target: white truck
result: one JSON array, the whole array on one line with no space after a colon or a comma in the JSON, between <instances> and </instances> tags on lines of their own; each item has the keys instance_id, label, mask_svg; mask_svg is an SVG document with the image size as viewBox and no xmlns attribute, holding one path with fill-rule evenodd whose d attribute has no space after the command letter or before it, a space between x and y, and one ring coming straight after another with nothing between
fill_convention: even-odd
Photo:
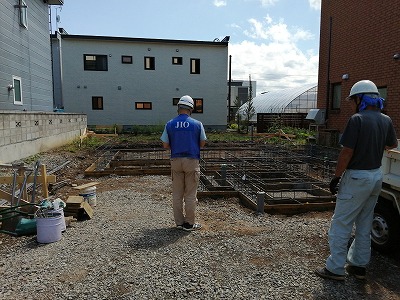
<instances>
[{"instance_id":1,"label":"white truck","mask_svg":"<svg viewBox=\"0 0 400 300\"><path fill-rule=\"evenodd\" d=\"M382 161L383 181L382 190L375 208L371 234L372 246L375 249L381 252L392 252L400 246L400 145L397 149L385 150Z\"/></svg>"}]
</instances>

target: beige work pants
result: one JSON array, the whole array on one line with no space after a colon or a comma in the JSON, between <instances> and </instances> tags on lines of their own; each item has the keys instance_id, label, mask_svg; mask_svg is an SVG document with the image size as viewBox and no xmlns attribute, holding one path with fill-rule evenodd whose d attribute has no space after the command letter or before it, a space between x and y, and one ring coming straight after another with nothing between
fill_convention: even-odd
<instances>
[{"instance_id":1,"label":"beige work pants","mask_svg":"<svg viewBox=\"0 0 400 300\"><path fill-rule=\"evenodd\" d=\"M200 172L199 160L188 158L171 158L172 191L173 203L173 212L176 225L182 225L185 221L191 225L195 223L195 213L197 202L197 190L199 182Z\"/></svg>"}]
</instances>

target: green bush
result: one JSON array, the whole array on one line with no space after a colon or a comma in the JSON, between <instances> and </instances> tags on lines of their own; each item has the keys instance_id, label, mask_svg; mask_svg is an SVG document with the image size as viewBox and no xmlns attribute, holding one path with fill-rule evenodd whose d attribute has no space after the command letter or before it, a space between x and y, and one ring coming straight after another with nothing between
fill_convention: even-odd
<instances>
[{"instance_id":1,"label":"green bush","mask_svg":"<svg viewBox=\"0 0 400 300\"><path fill-rule=\"evenodd\" d=\"M237 130L238 128L238 124L234 123L233 123L229 125L228 128L233 130Z\"/></svg>"},{"instance_id":2,"label":"green bush","mask_svg":"<svg viewBox=\"0 0 400 300\"><path fill-rule=\"evenodd\" d=\"M130 133L136 135L161 135L163 131L164 127L164 125L132 125L132 126L128 132L125 133Z\"/></svg>"}]
</instances>

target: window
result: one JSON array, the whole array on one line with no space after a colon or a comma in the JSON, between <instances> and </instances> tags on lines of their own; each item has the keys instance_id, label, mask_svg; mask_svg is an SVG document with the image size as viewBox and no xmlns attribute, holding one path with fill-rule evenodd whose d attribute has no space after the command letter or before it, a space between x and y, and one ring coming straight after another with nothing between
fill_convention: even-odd
<instances>
[{"instance_id":1,"label":"window","mask_svg":"<svg viewBox=\"0 0 400 300\"><path fill-rule=\"evenodd\" d=\"M172 64L175 65L182 65L183 60L182 57L172 57Z\"/></svg>"},{"instance_id":2,"label":"window","mask_svg":"<svg viewBox=\"0 0 400 300\"><path fill-rule=\"evenodd\" d=\"M153 57L144 57L144 69L147 70L155 70L155 58Z\"/></svg>"},{"instance_id":3,"label":"window","mask_svg":"<svg viewBox=\"0 0 400 300\"><path fill-rule=\"evenodd\" d=\"M341 95L341 84L339 83L335 84L333 84L332 89L332 109L340 109Z\"/></svg>"},{"instance_id":4,"label":"window","mask_svg":"<svg viewBox=\"0 0 400 300\"><path fill-rule=\"evenodd\" d=\"M103 97L99 96L93 96L92 99L92 110L103 110Z\"/></svg>"},{"instance_id":5,"label":"window","mask_svg":"<svg viewBox=\"0 0 400 300\"><path fill-rule=\"evenodd\" d=\"M152 108L152 103L150 102L135 102L135 109L142 110L151 110Z\"/></svg>"},{"instance_id":6,"label":"window","mask_svg":"<svg viewBox=\"0 0 400 300\"><path fill-rule=\"evenodd\" d=\"M238 87L238 97L240 102L238 103L241 105L247 102L249 97L249 88L247 87Z\"/></svg>"},{"instance_id":7,"label":"window","mask_svg":"<svg viewBox=\"0 0 400 300\"><path fill-rule=\"evenodd\" d=\"M193 98L194 102L194 110L191 112L196 113L203 113L203 99L195 98Z\"/></svg>"},{"instance_id":8,"label":"window","mask_svg":"<svg viewBox=\"0 0 400 300\"><path fill-rule=\"evenodd\" d=\"M23 105L22 92L21 82L21 78L16 76L13 76L13 88L14 100L14 104L19 105Z\"/></svg>"},{"instance_id":9,"label":"window","mask_svg":"<svg viewBox=\"0 0 400 300\"><path fill-rule=\"evenodd\" d=\"M121 56L121 62L124 64L132 64L132 56Z\"/></svg>"},{"instance_id":10,"label":"window","mask_svg":"<svg viewBox=\"0 0 400 300\"><path fill-rule=\"evenodd\" d=\"M26 1L20 0L19 3L18 7L19 9L19 16L20 26L25 28L29 27L27 25L27 6L25 2Z\"/></svg>"},{"instance_id":11,"label":"window","mask_svg":"<svg viewBox=\"0 0 400 300\"><path fill-rule=\"evenodd\" d=\"M384 111L387 105L387 87L378 87L378 92L379 90L380 97L384 99L383 104L383 109Z\"/></svg>"},{"instance_id":12,"label":"window","mask_svg":"<svg viewBox=\"0 0 400 300\"><path fill-rule=\"evenodd\" d=\"M93 71L108 71L107 55L98 55L88 54L84 54L84 70Z\"/></svg>"},{"instance_id":13,"label":"window","mask_svg":"<svg viewBox=\"0 0 400 300\"><path fill-rule=\"evenodd\" d=\"M192 58L190 60L191 64L190 62L190 74L200 74L200 59L196 59Z\"/></svg>"}]
</instances>

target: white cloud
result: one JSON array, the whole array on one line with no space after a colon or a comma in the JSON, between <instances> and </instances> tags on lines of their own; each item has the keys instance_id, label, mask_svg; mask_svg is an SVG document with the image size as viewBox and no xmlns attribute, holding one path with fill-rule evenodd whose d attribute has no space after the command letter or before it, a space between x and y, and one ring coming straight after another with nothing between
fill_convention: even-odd
<instances>
[{"instance_id":1,"label":"white cloud","mask_svg":"<svg viewBox=\"0 0 400 300\"><path fill-rule=\"evenodd\" d=\"M225 0L214 0L213 3L214 6L218 7L225 6L227 5L227 1Z\"/></svg>"},{"instance_id":2,"label":"white cloud","mask_svg":"<svg viewBox=\"0 0 400 300\"><path fill-rule=\"evenodd\" d=\"M266 22L264 23L252 18L247 21L251 24L251 28L243 31L244 34L249 37L255 39L264 39L274 41L287 42L291 41L308 40L313 38L313 35L308 31L298 28L294 29L291 33L282 19L279 23L273 23L272 17L268 16L264 18Z\"/></svg>"},{"instance_id":3,"label":"white cloud","mask_svg":"<svg viewBox=\"0 0 400 300\"><path fill-rule=\"evenodd\" d=\"M294 41L303 40L309 40L313 38L313 34L312 34L308 31L302 29L298 29L293 35L293 37Z\"/></svg>"},{"instance_id":4,"label":"white cloud","mask_svg":"<svg viewBox=\"0 0 400 300\"><path fill-rule=\"evenodd\" d=\"M314 38L311 33L300 28L289 29L287 25L281 20L276 24L269 16L263 21L259 21L255 19L248 20L251 27L243 32L251 39L238 44L232 43L229 44L229 54L232 55L232 79L246 80L250 73L253 80L257 80L257 94L267 91L299 86L311 83L317 83L318 63L318 53L312 50L304 52L297 46L298 41L308 40Z\"/></svg>"},{"instance_id":5,"label":"white cloud","mask_svg":"<svg viewBox=\"0 0 400 300\"><path fill-rule=\"evenodd\" d=\"M264 18L267 24L271 24L273 21L271 17L270 18L269 14L265 17Z\"/></svg>"},{"instance_id":6,"label":"white cloud","mask_svg":"<svg viewBox=\"0 0 400 300\"><path fill-rule=\"evenodd\" d=\"M260 0L262 6L269 6L274 4L279 0ZM310 1L312 0L308 0Z\"/></svg>"},{"instance_id":7,"label":"white cloud","mask_svg":"<svg viewBox=\"0 0 400 300\"><path fill-rule=\"evenodd\" d=\"M321 0L309 0L309 3L310 7L314 9L319 10L321 9Z\"/></svg>"}]
</instances>

